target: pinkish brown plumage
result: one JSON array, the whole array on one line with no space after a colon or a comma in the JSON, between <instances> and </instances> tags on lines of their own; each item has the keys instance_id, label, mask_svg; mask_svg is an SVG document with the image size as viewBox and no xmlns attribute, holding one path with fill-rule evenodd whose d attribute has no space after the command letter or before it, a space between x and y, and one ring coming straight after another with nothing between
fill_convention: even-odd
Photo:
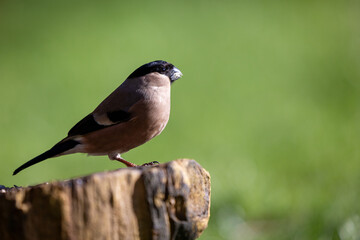
<instances>
[{"instance_id":1,"label":"pinkish brown plumage","mask_svg":"<svg viewBox=\"0 0 360 240\"><path fill-rule=\"evenodd\" d=\"M181 77L182 73L175 67L171 64L164 61L153 61L142 66L137 69L112 93L104 100L99 105L95 110L80 121L70 130L67 137L62 140L49 150L22 165L14 171L13 175L26 168L44 160L53 157L74 153L87 153L90 155L108 155L110 159L122 162L128 166L136 166L135 164L128 162L121 158L120 154L128 151L150 140L162 132L169 119L170 111L170 93L171 83Z\"/></svg>"}]
</instances>

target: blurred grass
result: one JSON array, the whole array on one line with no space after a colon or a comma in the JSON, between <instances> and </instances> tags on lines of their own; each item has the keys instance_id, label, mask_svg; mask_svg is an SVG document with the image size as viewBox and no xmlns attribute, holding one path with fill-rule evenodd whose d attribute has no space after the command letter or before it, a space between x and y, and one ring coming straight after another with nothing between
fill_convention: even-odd
<instances>
[{"instance_id":1,"label":"blurred grass","mask_svg":"<svg viewBox=\"0 0 360 240\"><path fill-rule=\"evenodd\" d=\"M174 84L172 90L172 112L170 122L162 134L148 143L123 155L129 160L138 163L156 160L163 162L182 157L194 158L212 175L212 199L211 220L201 239L360 239L360 149L360 28L359 1L160 1L123 3L115 1L50 2L46 1L2 1L0 3L0 99L1 153L0 184L9 186L34 184L55 179L62 179L120 167L105 157L88 157L79 154L48 160L12 178L11 173L16 167L50 147L63 137L76 122L91 111L137 67L152 60L162 59L174 63L185 76Z\"/></svg>"}]
</instances>

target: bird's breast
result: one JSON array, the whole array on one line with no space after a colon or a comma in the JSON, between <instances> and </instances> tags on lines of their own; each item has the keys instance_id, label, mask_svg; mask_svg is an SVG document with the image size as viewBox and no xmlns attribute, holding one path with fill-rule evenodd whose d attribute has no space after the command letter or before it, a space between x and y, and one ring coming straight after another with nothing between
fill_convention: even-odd
<instances>
[{"instance_id":1,"label":"bird's breast","mask_svg":"<svg viewBox=\"0 0 360 240\"><path fill-rule=\"evenodd\" d=\"M169 91L163 87L151 87L144 98L143 102L139 102L139 106L134 110L134 115L139 117L140 122L143 121L147 126L147 127L151 129L155 127L161 129L160 132L163 130L163 125L167 123L170 113L170 91Z\"/></svg>"},{"instance_id":2,"label":"bird's breast","mask_svg":"<svg viewBox=\"0 0 360 240\"><path fill-rule=\"evenodd\" d=\"M147 91L143 98L134 104L129 110L131 117L129 121L123 122L88 135L86 137L87 152L91 154L106 154L112 152L122 153L145 143L161 133L165 127L169 119L170 111L170 93L169 89L153 87Z\"/></svg>"}]
</instances>

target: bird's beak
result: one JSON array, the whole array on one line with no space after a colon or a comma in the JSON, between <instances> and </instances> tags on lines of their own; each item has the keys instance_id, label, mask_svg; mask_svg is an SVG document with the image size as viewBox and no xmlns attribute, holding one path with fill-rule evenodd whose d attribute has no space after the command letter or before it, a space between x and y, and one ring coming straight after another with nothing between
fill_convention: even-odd
<instances>
[{"instance_id":1,"label":"bird's beak","mask_svg":"<svg viewBox=\"0 0 360 240\"><path fill-rule=\"evenodd\" d=\"M172 68L170 78L171 82L173 82L183 76L183 75L180 70L175 67L173 67L173 70Z\"/></svg>"}]
</instances>

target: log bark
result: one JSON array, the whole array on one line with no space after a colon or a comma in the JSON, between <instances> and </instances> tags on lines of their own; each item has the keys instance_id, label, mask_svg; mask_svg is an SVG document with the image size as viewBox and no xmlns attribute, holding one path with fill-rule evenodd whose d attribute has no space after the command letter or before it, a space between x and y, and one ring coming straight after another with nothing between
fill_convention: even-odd
<instances>
[{"instance_id":1,"label":"log bark","mask_svg":"<svg viewBox=\"0 0 360 240\"><path fill-rule=\"evenodd\" d=\"M79 240L102 239L139 239L143 240L152 239L156 240L175 239L195 239L206 229L210 214L210 174L193 160L181 159L167 163L148 167L124 168L113 171L97 173L88 176L62 181L58 181L27 187L1 188L0 193L0 238L5 240L10 239L32 240L37 239L60 239Z\"/></svg>"}]
</instances>

